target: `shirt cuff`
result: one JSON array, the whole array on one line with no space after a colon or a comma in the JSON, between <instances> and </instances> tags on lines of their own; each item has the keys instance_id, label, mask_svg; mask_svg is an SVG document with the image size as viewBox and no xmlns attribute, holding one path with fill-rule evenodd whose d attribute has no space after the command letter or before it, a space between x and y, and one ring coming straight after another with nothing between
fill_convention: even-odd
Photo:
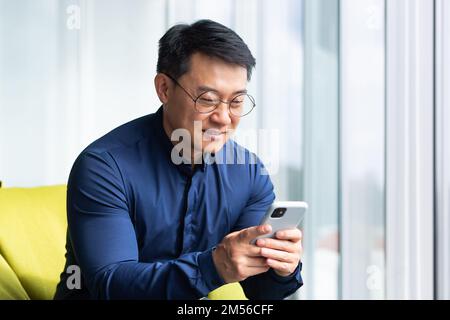
<instances>
[{"instance_id":1,"label":"shirt cuff","mask_svg":"<svg viewBox=\"0 0 450 320\"><path fill-rule=\"evenodd\" d=\"M216 249L214 247L202 253L198 256L198 265L202 278L210 292L221 286L225 284L225 282L218 273L216 268L212 256L212 252Z\"/></svg>"}]
</instances>

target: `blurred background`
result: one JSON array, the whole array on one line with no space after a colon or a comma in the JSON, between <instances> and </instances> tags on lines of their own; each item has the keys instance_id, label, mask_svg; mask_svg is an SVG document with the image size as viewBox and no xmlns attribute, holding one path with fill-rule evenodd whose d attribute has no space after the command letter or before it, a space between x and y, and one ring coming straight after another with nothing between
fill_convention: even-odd
<instances>
[{"instance_id":1,"label":"blurred background","mask_svg":"<svg viewBox=\"0 0 450 320\"><path fill-rule=\"evenodd\" d=\"M28 187L66 183L73 161L89 143L121 124L157 110L160 105L153 84L156 68L158 40L172 24L209 18L236 30L250 48L258 63L248 90L256 97L257 108L241 123L241 129L265 129L266 136L236 138L270 165L278 200L306 200L310 207L304 227L304 286L289 299L450 299L450 101L450 0L219 0L0 0L0 179L6 187Z\"/></svg>"}]
</instances>

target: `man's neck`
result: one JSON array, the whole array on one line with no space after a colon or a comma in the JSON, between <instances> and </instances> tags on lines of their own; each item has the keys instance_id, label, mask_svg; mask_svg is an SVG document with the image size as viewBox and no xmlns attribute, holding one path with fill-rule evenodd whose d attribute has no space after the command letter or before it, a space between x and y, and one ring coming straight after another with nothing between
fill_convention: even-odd
<instances>
[{"instance_id":1,"label":"man's neck","mask_svg":"<svg viewBox=\"0 0 450 320\"><path fill-rule=\"evenodd\" d=\"M203 159L203 153L193 147L192 146L190 151L191 157L191 159L187 159L182 152L183 151L182 149L180 153L183 158L187 160L190 160L190 163L193 170L194 168L196 163L202 163ZM173 130L164 116L163 118L163 128L165 132L165 133L171 142L174 146L178 144L178 142L174 141L171 140L172 133L174 129Z\"/></svg>"}]
</instances>

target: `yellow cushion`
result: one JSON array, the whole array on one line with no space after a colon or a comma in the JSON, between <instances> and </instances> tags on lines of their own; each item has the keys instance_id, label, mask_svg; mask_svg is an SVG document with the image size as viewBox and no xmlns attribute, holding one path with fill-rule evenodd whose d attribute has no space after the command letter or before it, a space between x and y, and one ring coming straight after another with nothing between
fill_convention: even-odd
<instances>
[{"instance_id":1,"label":"yellow cushion","mask_svg":"<svg viewBox=\"0 0 450 320\"><path fill-rule=\"evenodd\" d=\"M0 188L0 252L6 263L13 271L30 299L51 299L55 291L59 276L64 267L65 241L67 224L66 219L65 201L66 197L66 186L55 186L51 187L27 188ZM0 277L5 283L8 276L1 272ZM11 284L18 282L14 280ZM18 298L23 297L21 294Z\"/></svg>"},{"instance_id":2,"label":"yellow cushion","mask_svg":"<svg viewBox=\"0 0 450 320\"><path fill-rule=\"evenodd\" d=\"M212 291L208 294L208 298L212 300L247 300L247 299L241 286L238 282L234 283L227 284L216 289L216 290Z\"/></svg>"},{"instance_id":3,"label":"yellow cushion","mask_svg":"<svg viewBox=\"0 0 450 320\"><path fill-rule=\"evenodd\" d=\"M7 263L4 258L0 255L0 299L7 300L25 300L29 298L16 275Z\"/></svg>"},{"instance_id":4,"label":"yellow cushion","mask_svg":"<svg viewBox=\"0 0 450 320\"><path fill-rule=\"evenodd\" d=\"M65 263L65 248L67 223L66 214L66 185L57 186L30 188L0 188L0 299L52 299L61 273ZM247 299L239 283L233 283L221 287L213 291L207 296L211 299L228 300L235 300Z\"/></svg>"}]
</instances>

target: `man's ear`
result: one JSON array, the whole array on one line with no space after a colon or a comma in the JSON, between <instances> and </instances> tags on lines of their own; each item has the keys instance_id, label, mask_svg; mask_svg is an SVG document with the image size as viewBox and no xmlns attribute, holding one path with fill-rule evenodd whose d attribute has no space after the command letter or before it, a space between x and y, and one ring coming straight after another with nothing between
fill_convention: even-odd
<instances>
[{"instance_id":1,"label":"man's ear","mask_svg":"<svg viewBox=\"0 0 450 320\"><path fill-rule=\"evenodd\" d=\"M156 91L158 96L160 100L163 104L167 103L169 98L169 81L168 77L163 74L159 73L155 76L154 82Z\"/></svg>"}]
</instances>

